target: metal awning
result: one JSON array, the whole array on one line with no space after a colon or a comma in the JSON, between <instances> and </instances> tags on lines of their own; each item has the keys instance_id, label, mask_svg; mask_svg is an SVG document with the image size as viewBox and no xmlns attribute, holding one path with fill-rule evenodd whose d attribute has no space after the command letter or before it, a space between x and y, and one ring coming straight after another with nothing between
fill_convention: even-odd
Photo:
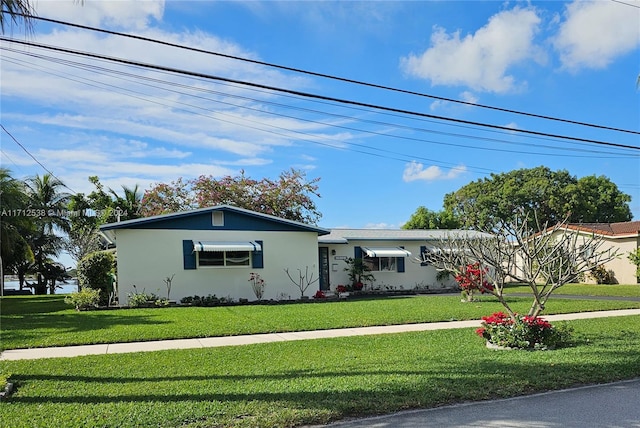
<instances>
[{"instance_id":1,"label":"metal awning","mask_svg":"<svg viewBox=\"0 0 640 428\"><path fill-rule=\"evenodd\" d=\"M362 247L362 251L369 257L411 257L411 252L402 248L398 247Z\"/></svg>"},{"instance_id":2,"label":"metal awning","mask_svg":"<svg viewBox=\"0 0 640 428\"><path fill-rule=\"evenodd\" d=\"M202 252L203 251L213 252L230 251L262 251L261 245L254 241L236 242L205 241L193 241L194 251Z\"/></svg>"}]
</instances>

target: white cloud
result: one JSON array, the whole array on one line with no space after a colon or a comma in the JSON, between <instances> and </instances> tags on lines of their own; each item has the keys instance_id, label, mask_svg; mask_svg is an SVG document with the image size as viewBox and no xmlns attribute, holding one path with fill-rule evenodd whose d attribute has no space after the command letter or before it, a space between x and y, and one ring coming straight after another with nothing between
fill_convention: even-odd
<instances>
[{"instance_id":1,"label":"white cloud","mask_svg":"<svg viewBox=\"0 0 640 428\"><path fill-rule=\"evenodd\" d=\"M399 228L395 225L387 223L381 222L379 223L369 223L365 224L364 229L396 229Z\"/></svg>"},{"instance_id":2,"label":"white cloud","mask_svg":"<svg viewBox=\"0 0 640 428\"><path fill-rule=\"evenodd\" d=\"M581 68L604 68L616 58L640 47L640 9L610 1L575 1L567 6L557 35L553 40L554 47L559 52L561 61L564 68L572 71L576 71ZM640 0L628 0L628 2L640 6Z\"/></svg>"},{"instance_id":3,"label":"white cloud","mask_svg":"<svg viewBox=\"0 0 640 428\"><path fill-rule=\"evenodd\" d=\"M462 104L449 102L449 101L438 100L431 103L430 108L432 111L447 107L458 107L463 106ZM459 100L467 103L476 104L478 103L479 99L475 94L469 91L463 91L458 98Z\"/></svg>"},{"instance_id":4,"label":"white cloud","mask_svg":"<svg viewBox=\"0 0 640 428\"><path fill-rule=\"evenodd\" d=\"M447 172L443 171L440 167L433 165L425 168L423 164L413 161L406 165L403 174L403 181L408 182L419 180L430 181L455 179L466 171L466 167L462 165L452 168Z\"/></svg>"},{"instance_id":5,"label":"white cloud","mask_svg":"<svg viewBox=\"0 0 640 428\"><path fill-rule=\"evenodd\" d=\"M139 30L147 27L151 20L161 20L164 12L164 0L120 0L116 1L37 1L33 2L37 15L44 17L91 26L101 27L106 26Z\"/></svg>"},{"instance_id":6,"label":"white cloud","mask_svg":"<svg viewBox=\"0 0 640 428\"><path fill-rule=\"evenodd\" d=\"M520 84L512 75L507 74L509 68L531 59L541 62L544 58L541 49L534 44L534 39L541 21L534 8L516 8L503 11L491 17L488 23L473 34L462 36L459 30L449 35L445 29L436 26L431 37L431 46L420 55L412 54L401 59L401 68L410 75L431 80L433 85L462 85L480 91L503 93L516 90Z\"/></svg>"}]
</instances>

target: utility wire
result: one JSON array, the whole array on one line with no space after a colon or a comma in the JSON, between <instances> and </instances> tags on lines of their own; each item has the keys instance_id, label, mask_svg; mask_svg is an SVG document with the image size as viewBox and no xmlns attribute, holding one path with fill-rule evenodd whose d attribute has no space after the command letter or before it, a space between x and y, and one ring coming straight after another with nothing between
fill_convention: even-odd
<instances>
[{"instance_id":1,"label":"utility wire","mask_svg":"<svg viewBox=\"0 0 640 428\"><path fill-rule=\"evenodd\" d=\"M368 108L405 114L410 116L425 117L495 129L500 129L508 131L575 141L628 149L640 150L640 147L636 146L555 134L521 129L516 129L472 121L450 118L413 111L344 99L271 86L213 75L135 61L71 49L3 37L0 40L72 54L145 68L206 79L228 82L254 87L311 98L337 102L342 104L355 105Z\"/></svg>"},{"instance_id":2,"label":"utility wire","mask_svg":"<svg viewBox=\"0 0 640 428\"><path fill-rule=\"evenodd\" d=\"M266 62L187 46L136 35L129 34L52 19L28 15L20 15L22 16L53 23L134 39L192 51L255 64L334 80L353 84L385 90L459 104L526 116L590 127L607 130L640 135L640 131L635 131L561 118L504 108L464 101L382 85L348 78L291 67Z\"/></svg>"},{"instance_id":3,"label":"utility wire","mask_svg":"<svg viewBox=\"0 0 640 428\"><path fill-rule=\"evenodd\" d=\"M26 149L26 147L17 140L1 123L0 126L5 133L21 148L39 165L50 175L60 182L65 187L70 190L74 194L78 193L70 188L51 171L43 164L31 153Z\"/></svg>"},{"instance_id":4,"label":"utility wire","mask_svg":"<svg viewBox=\"0 0 640 428\"><path fill-rule=\"evenodd\" d=\"M143 76L93 65L67 60L31 52L27 53L9 48L4 48L9 51L71 67L105 75L111 74L116 75L119 79L133 83L140 80L162 85L171 85L171 88L161 87L150 83L136 82L145 86L199 99L271 115L278 116L331 127L412 141L473 149L537 155L547 155L546 153L500 149L459 144L415 138L340 125L313 120L242 105L187 93L173 89L175 87L256 102L260 102L285 108L325 115L340 119L348 119L370 124L390 127L394 129L430 133L461 138L465 138L505 144L528 145L527 143L518 143L499 139L425 129L375 120L357 118L305 108L298 107L239 95L204 89L150 77ZM541 145L537 147L558 150L570 151L573 153L566 155L556 154L552 156L585 157L596 157L585 155L577 155L576 152L593 153L602 158L624 157L616 154L593 150ZM29 65L61 78L91 85L89 82L97 83L97 81L76 77L82 81L70 78L67 74L62 75L34 65L5 56L5 61L25 66ZM99 83L117 90L142 94L129 89L104 83ZM195 105L174 101L179 104L208 111L210 110ZM235 116L219 112L218 114L235 117ZM126 79L122 76L129 77L136 80ZM280 127L276 129L285 129Z\"/></svg>"}]
</instances>

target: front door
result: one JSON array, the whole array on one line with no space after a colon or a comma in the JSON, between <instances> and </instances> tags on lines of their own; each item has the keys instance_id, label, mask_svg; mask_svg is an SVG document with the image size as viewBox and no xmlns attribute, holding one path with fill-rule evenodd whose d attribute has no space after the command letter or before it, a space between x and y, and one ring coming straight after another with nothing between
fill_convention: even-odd
<instances>
[{"instance_id":1,"label":"front door","mask_svg":"<svg viewBox=\"0 0 640 428\"><path fill-rule=\"evenodd\" d=\"M330 264L328 247L319 247L319 289L326 291L330 290L329 273L329 268Z\"/></svg>"}]
</instances>

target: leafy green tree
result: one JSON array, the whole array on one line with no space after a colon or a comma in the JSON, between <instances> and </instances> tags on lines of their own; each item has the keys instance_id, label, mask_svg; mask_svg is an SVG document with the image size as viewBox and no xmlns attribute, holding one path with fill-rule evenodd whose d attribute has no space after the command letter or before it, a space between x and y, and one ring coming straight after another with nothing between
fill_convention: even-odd
<instances>
[{"instance_id":1,"label":"leafy green tree","mask_svg":"<svg viewBox=\"0 0 640 428\"><path fill-rule=\"evenodd\" d=\"M423 206L420 206L411 216L408 222L401 227L404 229L456 229L460 227L461 223L452 212L443 210L438 212L430 210Z\"/></svg>"},{"instance_id":2,"label":"leafy green tree","mask_svg":"<svg viewBox=\"0 0 640 428\"><path fill-rule=\"evenodd\" d=\"M145 191L141 203L141 213L144 217L191 210L197 207L192 194L189 188L190 184L184 181L182 177L169 183L157 183L150 189Z\"/></svg>"},{"instance_id":3,"label":"leafy green tree","mask_svg":"<svg viewBox=\"0 0 640 428\"><path fill-rule=\"evenodd\" d=\"M109 304L110 297L113 292L113 275L115 260L113 254L105 251L98 251L88 255L78 263L77 272L78 281L81 288L90 288L100 290L100 305L105 306Z\"/></svg>"},{"instance_id":4,"label":"leafy green tree","mask_svg":"<svg viewBox=\"0 0 640 428\"><path fill-rule=\"evenodd\" d=\"M268 179L256 180L245 175L243 170L239 176L226 176L219 179L203 175L195 179L185 181L181 178L169 184L161 183L146 191L142 201L142 213L146 216L226 204L309 224L316 224L321 216L315 204L314 197L319 197L318 186L319 177L308 181L304 172L293 168L280 174L277 180Z\"/></svg>"},{"instance_id":5,"label":"leafy green tree","mask_svg":"<svg viewBox=\"0 0 640 428\"><path fill-rule=\"evenodd\" d=\"M571 222L578 223L593 223L597 222L606 223L629 221L632 219L632 213L629 206L631 200L630 196L619 191L616 185L604 176L593 176L580 177L574 185L568 186L567 192L570 199L569 203L572 213L570 218Z\"/></svg>"},{"instance_id":6,"label":"leafy green tree","mask_svg":"<svg viewBox=\"0 0 640 428\"><path fill-rule=\"evenodd\" d=\"M572 176L565 170L553 171L546 167L542 166L530 169L521 169L499 174L495 174L468 184L455 192L445 195L444 208L462 221L462 225L482 230L493 230L503 222L512 222L518 214L535 212L536 216L529 216L530 227L547 224L556 224L567 219L569 223L586 222L613 222L630 221L631 214L628 204L630 197L618 190L617 186L605 177L585 177L579 180Z\"/></svg>"}]
</instances>

